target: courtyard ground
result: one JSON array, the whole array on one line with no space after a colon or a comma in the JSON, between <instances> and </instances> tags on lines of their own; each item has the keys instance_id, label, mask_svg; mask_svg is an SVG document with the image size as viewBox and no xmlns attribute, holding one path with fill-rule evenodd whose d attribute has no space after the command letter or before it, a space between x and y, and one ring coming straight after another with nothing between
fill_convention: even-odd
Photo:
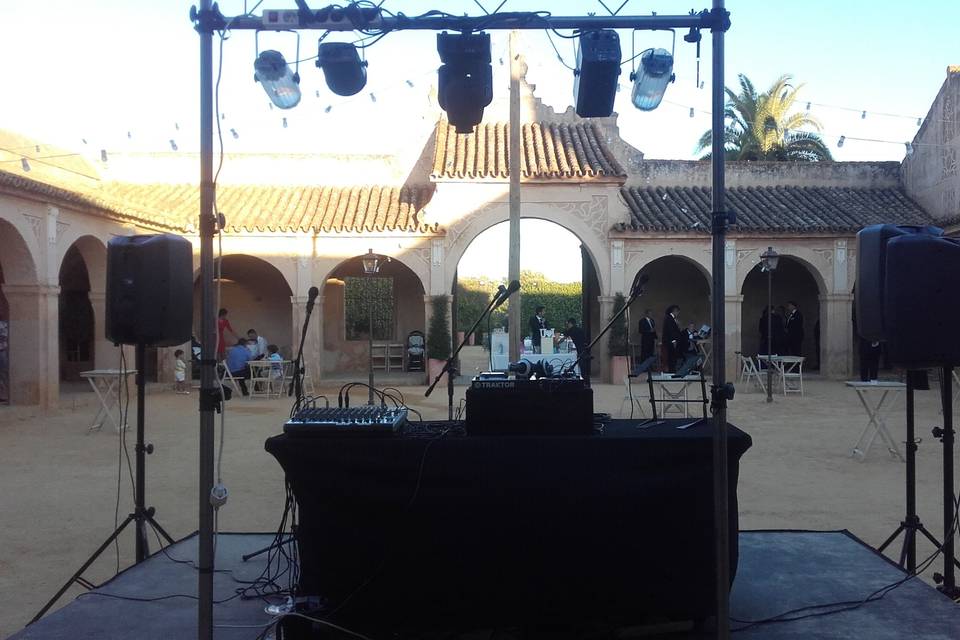
<instances>
[{"instance_id":1,"label":"courtyard ground","mask_svg":"<svg viewBox=\"0 0 960 640\"><path fill-rule=\"evenodd\" d=\"M0 408L0 623L0 638L19 630L114 528L118 473L121 481L119 516L121 521L132 507L132 493L118 434L110 427L87 435L86 429L96 408L94 394L75 388L64 394L63 408L47 415L16 408ZM740 390L730 407L729 420L753 436L753 446L741 460L739 491L741 529L848 529L873 546L879 545L896 527L903 516L904 464L891 459L877 442L863 463L847 457L867 418L853 391L838 381L808 379L805 397L779 395L771 405L760 392ZM265 439L280 432L290 406L286 397L278 400L236 400L229 402L223 458L223 479L231 495L220 515L221 531L267 532L275 529L283 507L283 477L278 463L262 449ZM157 519L176 539L197 530L198 413L196 392L184 397L157 385L146 398L147 440L157 448L147 459L147 502L157 508ZM939 537L942 532L941 448L929 429L941 423L935 391L917 392L917 435L922 438L918 453L918 510L925 525ZM446 417L446 394L439 392L424 400L422 386L402 388L408 403L429 418L441 419ZM622 385L595 385L595 409L618 415L624 392ZM117 568L116 550L111 546L86 575L95 582L110 578ZM904 439L904 401L901 395L889 424L898 444ZM128 567L133 557L133 534L130 528L120 537L119 566ZM917 556L926 557L931 548L920 542ZM82 590L74 588L61 601L61 607ZM134 433L126 435L131 457ZM363 402L366 395L358 390L353 400ZM135 399L130 408L130 423L135 415ZM456 388L458 402L465 388ZM321 391L337 396L335 388Z\"/></svg>"}]
</instances>

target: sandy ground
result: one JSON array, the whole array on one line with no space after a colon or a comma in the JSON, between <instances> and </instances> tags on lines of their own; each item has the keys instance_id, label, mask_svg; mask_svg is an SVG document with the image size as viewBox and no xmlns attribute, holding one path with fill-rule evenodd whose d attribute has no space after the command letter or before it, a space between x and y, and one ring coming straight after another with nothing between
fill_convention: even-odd
<instances>
[{"instance_id":1,"label":"sandy ground","mask_svg":"<svg viewBox=\"0 0 960 640\"><path fill-rule=\"evenodd\" d=\"M74 390L65 397L66 408L40 417L16 408L0 408L0 634L2 638L21 628L114 529L118 468L121 481L119 516L122 520L133 506L128 470L120 455L120 437L109 427L87 435L86 427L95 411L93 394ZM867 418L853 391L840 382L809 379L804 397L776 397L772 405L758 392L740 392L731 405L729 420L753 436L753 447L742 458L739 488L741 528L848 529L872 545L879 545L897 526L904 513L904 464L891 459L878 443L863 463L847 457ZM231 401L227 417L222 475L231 495L219 518L222 531L274 531L282 509L282 469L263 449L265 438L280 432L290 404L284 399ZM147 460L147 501L157 509L157 519L176 539L197 530L198 413L196 392L186 397L160 387L151 390L146 402L147 438L157 449ZM917 393L917 431L922 440L918 454L918 509L924 524L939 537L942 531L941 447L929 430L940 422L936 391ZM409 403L433 419L446 417L446 393L437 393L424 402L422 386L402 389ZM620 414L623 386L595 386L595 410ZM94 582L109 578L117 569L116 550L111 546L85 575ZM127 567L133 558L133 534L130 528L120 537L119 566ZM889 423L897 442L904 440L904 403L902 395ZM67 603L81 590L74 587L60 602ZM918 553L924 557L931 549L921 542ZM133 432L126 439L132 457ZM130 423L135 415L135 404L130 409Z\"/></svg>"}]
</instances>

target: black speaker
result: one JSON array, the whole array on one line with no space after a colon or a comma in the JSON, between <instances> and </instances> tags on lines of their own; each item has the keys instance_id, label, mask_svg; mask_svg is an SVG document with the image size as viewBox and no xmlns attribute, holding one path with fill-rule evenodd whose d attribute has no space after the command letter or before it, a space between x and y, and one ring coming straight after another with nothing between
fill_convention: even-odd
<instances>
[{"instance_id":1,"label":"black speaker","mask_svg":"<svg viewBox=\"0 0 960 640\"><path fill-rule=\"evenodd\" d=\"M943 235L942 229L930 226L901 226L886 224L866 227L857 234L857 270L855 294L857 329L860 336L869 341L884 341L888 339L888 333L884 310L884 294L887 269L887 250L889 241L894 238L909 235L921 235L933 237L939 237Z\"/></svg>"},{"instance_id":2,"label":"black speaker","mask_svg":"<svg viewBox=\"0 0 960 640\"><path fill-rule=\"evenodd\" d=\"M577 56L574 85L574 93L576 104L576 113L582 117L606 117L612 115L618 79L620 73L621 53L618 33L613 30L605 29L586 32L580 35Z\"/></svg>"},{"instance_id":3,"label":"black speaker","mask_svg":"<svg viewBox=\"0 0 960 640\"><path fill-rule=\"evenodd\" d=\"M116 344L142 344L152 346L174 346L190 341L192 333L192 309L193 291L192 244L180 236L163 234L117 237L108 242L105 317L106 338Z\"/></svg>"},{"instance_id":4,"label":"black speaker","mask_svg":"<svg viewBox=\"0 0 960 640\"><path fill-rule=\"evenodd\" d=\"M887 353L891 363L912 369L926 367L960 365L960 332L957 327L960 313L960 240L925 234L913 234L894 237L887 243L883 314L887 332Z\"/></svg>"}]
</instances>

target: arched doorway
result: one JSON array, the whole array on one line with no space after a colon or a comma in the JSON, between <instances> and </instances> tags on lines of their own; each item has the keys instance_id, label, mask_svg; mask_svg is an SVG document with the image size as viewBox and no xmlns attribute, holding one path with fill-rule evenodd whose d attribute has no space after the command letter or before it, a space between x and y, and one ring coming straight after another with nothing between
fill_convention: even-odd
<instances>
[{"instance_id":1,"label":"arched doorway","mask_svg":"<svg viewBox=\"0 0 960 640\"><path fill-rule=\"evenodd\" d=\"M528 323L537 306L544 305L547 326L562 332L566 319L573 317L589 337L603 325L598 297L602 294L596 262L590 251L577 235L566 227L553 221L534 217L523 217L520 222L520 263L522 288L517 296L493 313L490 324L492 330L504 329L508 336L483 337L484 352L469 362L461 362L461 370L468 375L489 366L491 348L497 356L509 351L507 340L512 339L507 320L507 308L518 299L521 305L519 339L526 338L529 332ZM465 331L474 323L499 285L507 283L509 235L509 222L499 222L489 226L472 238L458 259L454 288L457 303L455 317L456 330ZM591 372L596 377L602 372L601 355L595 352ZM534 344L524 341L525 348L532 348Z\"/></svg>"},{"instance_id":2,"label":"arched doorway","mask_svg":"<svg viewBox=\"0 0 960 640\"><path fill-rule=\"evenodd\" d=\"M680 308L678 319L681 329L692 323L698 331L702 326L711 324L711 307L710 302L711 284L709 275L702 266L685 256L671 255L658 258L644 265L638 272L639 276L648 276L648 281L644 288L644 295L631 307L630 330L631 340L634 345L640 345L639 323L646 310L651 310L656 326L658 336L662 338L663 322L667 307L677 304Z\"/></svg>"},{"instance_id":3,"label":"arched doorway","mask_svg":"<svg viewBox=\"0 0 960 640\"><path fill-rule=\"evenodd\" d=\"M367 371L368 361L370 314L373 313L373 340L378 353L387 344L394 358L389 372L394 373L400 366L397 353L401 359L405 351L403 347L411 331L426 332L424 295L425 289L419 277L406 265L394 258L380 265L377 276L365 275L360 255L340 263L326 278L322 292L323 300L323 374L335 377L342 375L350 376Z\"/></svg>"},{"instance_id":4,"label":"arched doorway","mask_svg":"<svg viewBox=\"0 0 960 640\"><path fill-rule=\"evenodd\" d=\"M65 253L59 272L59 316L60 380L66 382L81 382L80 372L95 368L95 321L94 310L89 297L91 288L89 275L86 263L78 245L74 244Z\"/></svg>"},{"instance_id":5,"label":"arched doorway","mask_svg":"<svg viewBox=\"0 0 960 640\"><path fill-rule=\"evenodd\" d=\"M802 345L802 355L806 358L804 369L820 369L820 349L819 330L821 289L813 274L812 268L796 257L781 255L777 268L772 275L772 303L774 307L786 306L790 300L795 303L803 317L804 338ZM741 291L743 298L741 313L741 350L744 354L751 355L765 352L766 347L760 344L761 340L759 326L761 317L768 300L767 277L758 263L746 276Z\"/></svg>"},{"instance_id":6,"label":"arched doorway","mask_svg":"<svg viewBox=\"0 0 960 640\"><path fill-rule=\"evenodd\" d=\"M219 290L219 308L226 308L229 313L228 318L235 332L244 337L252 328L270 344L276 344L285 360L292 358L298 345L293 343L291 289L283 274L273 265L263 259L247 255L237 254L224 256L215 261L215 267L220 266L219 279L215 279L215 288ZM202 310L200 281L196 279L194 286L193 298L194 320L194 335L198 337ZM228 347L231 336L227 335Z\"/></svg>"},{"instance_id":7,"label":"arched doorway","mask_svg":"<svg viewBox=\"0 0 960 640\"><path fill-rule=\"evenodd\" d=\"M38 315L39 306L36 301L37 292L22 291L22 288L35 288L37 284L36 266L29 247L16 227L0 218L0 402L14 404L30 404L40 400L40 374L37 350L40 346L40 319Z\"/></svg>"}]
</instances>

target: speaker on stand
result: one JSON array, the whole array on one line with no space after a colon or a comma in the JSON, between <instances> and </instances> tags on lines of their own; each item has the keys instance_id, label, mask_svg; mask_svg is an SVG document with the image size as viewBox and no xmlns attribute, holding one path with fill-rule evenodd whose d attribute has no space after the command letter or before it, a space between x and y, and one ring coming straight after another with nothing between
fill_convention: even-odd
<instances>
[{"instance_id":1,"label":"speaker on stand","mask_svg":"<svg viewBox=\"0 0 960 640\"><path fill-rule=\"evenodd\" d=\"M145 506L145 456L154 452L154 446L144 442L145 411L145 346L174 346L190 341L192 336L192 307L193 291L192 244L184 238L168 234L116 237L107 244L107 260L105 322L106 337L117 345L130 344L135 346L137 401L135 461L134 509L106 540L35 616L31 623L41 618L74 582L90 589L93 585L81 575L122 532L132 522L135 528L135 563L143 561L149 554L147 524L151 525L170 545L175 541L155 520L155 508Z\"/></svg>"}]
</instances>

